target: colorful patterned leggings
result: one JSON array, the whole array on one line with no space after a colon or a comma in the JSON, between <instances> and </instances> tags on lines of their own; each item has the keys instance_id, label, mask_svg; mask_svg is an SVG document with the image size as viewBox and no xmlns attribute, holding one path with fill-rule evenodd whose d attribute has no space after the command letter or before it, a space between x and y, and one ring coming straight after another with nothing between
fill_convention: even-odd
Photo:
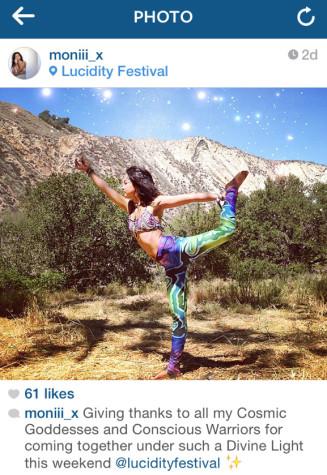
<instances>
[{"instance_id":1,"label":"colorful patterned leggings","mask_svg":"<svg viewBox=\"0 0 327 475\"><path fill-rule=\"evenodd\" d=\"M160 238L157 259L158 263L165 268L167 288L170 307L173 316L172 331L172 344L171 353L167 369L168 374L173 375L179 375L179 365L187 334L187 322L186 318L187 304L187 268L190 262L214 249L229 240L235 231L235 224L236 202L238 190L235 188L229 188L226 193L225 201L220 214L220 225L215 229L198 235L187 237L163 236Z\"/></svg>"}]
</instances>

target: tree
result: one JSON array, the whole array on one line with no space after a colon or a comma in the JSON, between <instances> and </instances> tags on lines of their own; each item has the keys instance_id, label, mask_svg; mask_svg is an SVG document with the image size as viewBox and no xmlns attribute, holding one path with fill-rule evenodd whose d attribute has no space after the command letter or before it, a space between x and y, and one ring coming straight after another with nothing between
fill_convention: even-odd
<instances>
[{"instance_id":1,"label":"tree","mask_svg":"<svg viewBox=\"0 0 327 475\"><path fill-rule=\"evenodd\" d=\"M62 117L50 114L49 110L46 110L40 113L39 113L38 117L47 123L56 128L60 130L61 129L74 130L75 128L69 125L70 118L68 117Z\"/></svg>"},{"instance_id":2,"label":"tree","mask_svg":"<svg viewBox=\"0 0 327 475\"><path fill-rule=\"evenodd\" d=\"M131 283L136 280L145 280L150 278L149 260L126 231L126 214L108 200L94 185L89 179L78 173L67 175L53 175L43 182L28 191L22 203L19 222L8 221L2 228L2 239L5 249L5 256L7 263L26 274L36 276L45 271L59 272L64 275L67 286L75 286L82 290L89 286L117 281ZM110 178L109 182L111 186L117 186L117 181Z\"/></svg>"},{"instance_id":3,"label":"tree","mask_svg":"<svg viewBox=\"0 0 327 475\"><path fill-rule=\"evenodd\" d=\"M327 183L316 183L312 188L311 192L310 197L313 207L312 225L316 231L315 233L313 242L311 244L315 251L315 256L312 263L326 264L327 260Z\"/></svg>"},{"instance_id":4,"label":"tree","mask_svg":"<svg viewBox=\"0 0 327 475\"><path fill-rule=\"evenodd\" d=\"M322 203L322 199L317 196L315 201L309 191L298 178L291 176L287 178L282 178L277 181L267 180L265 189L253 192L247 200L239 225L239 231L237 247L237 254L240 259L250 258L261 259L283 266L301 264L309 270L317 258L321 258L322 250L319 244L324 233L321 218L322 211L317 210L321 208L326 211L326 203ZM321 190L318 186L314 193L321 195Z\"/></svg>"},{"instance_id":5,"label":"tree","mask_svg":"<svg viewBox=\"0 0 327 475\"><path fill-rule=\"evenodd\" d=\"M327 262L327 185L319 183L308 189L296 176L282 177L275 181L268 179L263 190L257 190L248 197L240 194L237 205L237 224L236 233L229 242L206 255L203 259L199 259L191 272L195 277L200 277L207 273L219 276L231 276L241 280L241 274L248 279L264 278L287 272L311 271L316 264L323 264ZM199 206L193 208L186 209L179 213L172 223L172 231L183 236L196 234L216 227L218 222L217 209L213 207L209 212Z\"/></svg>"}]
</instances>

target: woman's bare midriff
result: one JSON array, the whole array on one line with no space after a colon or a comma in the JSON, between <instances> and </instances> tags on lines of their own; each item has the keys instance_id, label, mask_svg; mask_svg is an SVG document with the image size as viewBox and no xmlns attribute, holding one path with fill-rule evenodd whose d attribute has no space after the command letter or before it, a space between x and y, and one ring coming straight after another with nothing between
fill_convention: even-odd
<instances>
[{"instance_id":1,"label":"woman's bare midriff","mask_svg":"<svg viewBox=\"0 0 327 475\"><path fill-rule=\"evenodd\" d=\"M162 236L162 231L160 230L155 230L151 231L147 231L141 232L137 234L136 239L139 245L148 255L150 257L155 260L157 255L160 237Z\"/></svg>"}]
</instances>

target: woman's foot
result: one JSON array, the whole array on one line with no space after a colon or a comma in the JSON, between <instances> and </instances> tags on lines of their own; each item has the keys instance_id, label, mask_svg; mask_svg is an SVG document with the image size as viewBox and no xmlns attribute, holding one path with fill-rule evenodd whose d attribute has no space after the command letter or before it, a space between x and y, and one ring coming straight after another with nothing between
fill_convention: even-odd
<instances>
[{"instance_id":1,"label":"woman's foot","mask_svg":"<svg viewBox=\"0 0 327 475\"><path fill-rule=\"evenodd\" d=\"M250 173L247 171L242 171L237 174L237 175L233 177L231 181L228 182L225 186L225 191L220 195L218 195L217 203L219 204L219 205L221 209L223 205L225 200L226 195L226 191L231 188L235 188L238 190L241 185L248 175Z\"/></svg>"},{"instance_id":2,"label":"woman's foot","mask_svg":"<svg viewBox=\"0 0 327 475\"><path fill-rule=\"evenodd\" d=\"M232 178L232 180L225 185L225 190L227 190L230 188L234 188L239 189L239 188L242 184L248 175L250 173L247 171L242 171L240 172Z\"/></svg>"},{"instance_id":3,"label":"woman's foot","mask_svg":"<svg viewBox=\"0 0 327 475\"><path fill-rule=\"evenodd\" d=\"M170 379L174 379L180 376L181 376L182 373L178 370L177 369L173 372L175 373L167 373L169 372L165 369L157 374L157 375L151 378L151 380L157 380Z\"/></svg>"}]
</instances>

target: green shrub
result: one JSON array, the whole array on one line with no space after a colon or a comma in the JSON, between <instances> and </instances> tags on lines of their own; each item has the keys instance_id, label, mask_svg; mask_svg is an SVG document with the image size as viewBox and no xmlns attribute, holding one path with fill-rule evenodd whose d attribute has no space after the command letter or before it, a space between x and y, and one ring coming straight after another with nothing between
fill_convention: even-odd
<instances>
[{"instance_id":1,"label":"green shrub","mask_svg":"<svg viewBox=\"0 0 327 475\"><path fill-rule=\"evenodd\" d=\"M306 273L307 271L307 267L302 263L292 263L285 267L285 275L289 276L293 276L295 277Z\"/></svg>"},{"instance_id":2,"label":"green shrub","mask_svg":"<svg viewBox=\"0 0 327 475\"><path fill-rule=\"evenodd\" d=\"M231 261L231 275L237 282L241 284L250 283L254 281L271 278L277 276L281 276L284 271L282 267L275 264L266 260L260 259L241 259L234 257Z\"/></svg>"},{"instance_id":3,"label":"green shrub","mask_svg":"<svg viewBox=\"0 0 327 475\"><path fill-rule=\"evenodd\" d=\"M54 290L64 287L72 287L80 291L117 281L132 284L137 281L149 280L151 276L149 259L127 231L127 215L94 186L92 182L79 172L67 175L53 175L28 191L22 200L20 211L8 216L0 226L0 239L5 268L10 266L21 274L35 276L37 281L34 285L50 290ZM109 180L111 186L118 187L118 180Z\"/></svg>"},{"instance_id":4,"label":"green shrub","mask_svg":"<svg viewBox=\"0 0 327 475\"><path fill-rule=\"evenodd\" d=\"M32 280L22 276L14 270L0 270L0 316L9 316L22 315L32 300L34 294L32 289L33 285L33 281Z\"/></svg>"},{"instance_id":5,"label":"green shrub","mask_svg":"<svg viewBox=\"0 0 327 475\"><path fill-rule=\"evenodd\" d=\"M325 303L327 302L327 276L323 276L319 278L314 280L312 284L312 290L315 297L316 298L321 301Z\"/></svg>"},{"instance_id":6,"label":"green shrub","mask_svg":"<svg viewBox=\"0 0 327 475\"><path fill-rule=\"evenodd\" d=\"M272 306L279 306L282 304L281 299L281 295L283 286L279 279L273 279L271 280L239 283L235 282L232 283L228 286L222 288L220 299L220 303L225 306L232 306L236 304L248 304L253 307L264 308Z\"/></svg>"},{"instance_id":7,"label":"green shrub","mask_svg":"<svg viewBox=\"0 0 327 475\"><path fill-rule=\"evenodd\" d=\"M280 177L274 181L268 179L263 190L254 191L247 199L241 213L238 216L238 221L235 252L241 259L250 258L266 260L287 269L291 265L297 266L301 264L302 270L311 271L314 266L326 263L327 259L327 227L326 223L327 209L327 184L320 184L312 189L306 188L300 180L292 175L288 177Z\"/></svg>"},{"instance_id":8,"label":"green shrub","mask_svg":"<svg viewBox=\"0 0 327 475\"><path fill-rule=\"evenodd\" d=\"M64 288L66 283L66 276L62 273L48 270L41 273L35 280L35 284L38 289L42 290L55 291L60 290Z\"/></svg>"},{"instance_id":9,"label":"green shrub","mask_svg":"<svg viewBox=\"0 0 327 475\"><path fill-rule=\"evenodd\" d=\"M311 304L313 300L317 302L327 302L327 277L320 275L306 273L304 274L300 274L296 276L292 276L287 279L283 291L283 299L285 303L292 306L297 305L303 305L307 306Z\"/></svg>"}]
</instances>

